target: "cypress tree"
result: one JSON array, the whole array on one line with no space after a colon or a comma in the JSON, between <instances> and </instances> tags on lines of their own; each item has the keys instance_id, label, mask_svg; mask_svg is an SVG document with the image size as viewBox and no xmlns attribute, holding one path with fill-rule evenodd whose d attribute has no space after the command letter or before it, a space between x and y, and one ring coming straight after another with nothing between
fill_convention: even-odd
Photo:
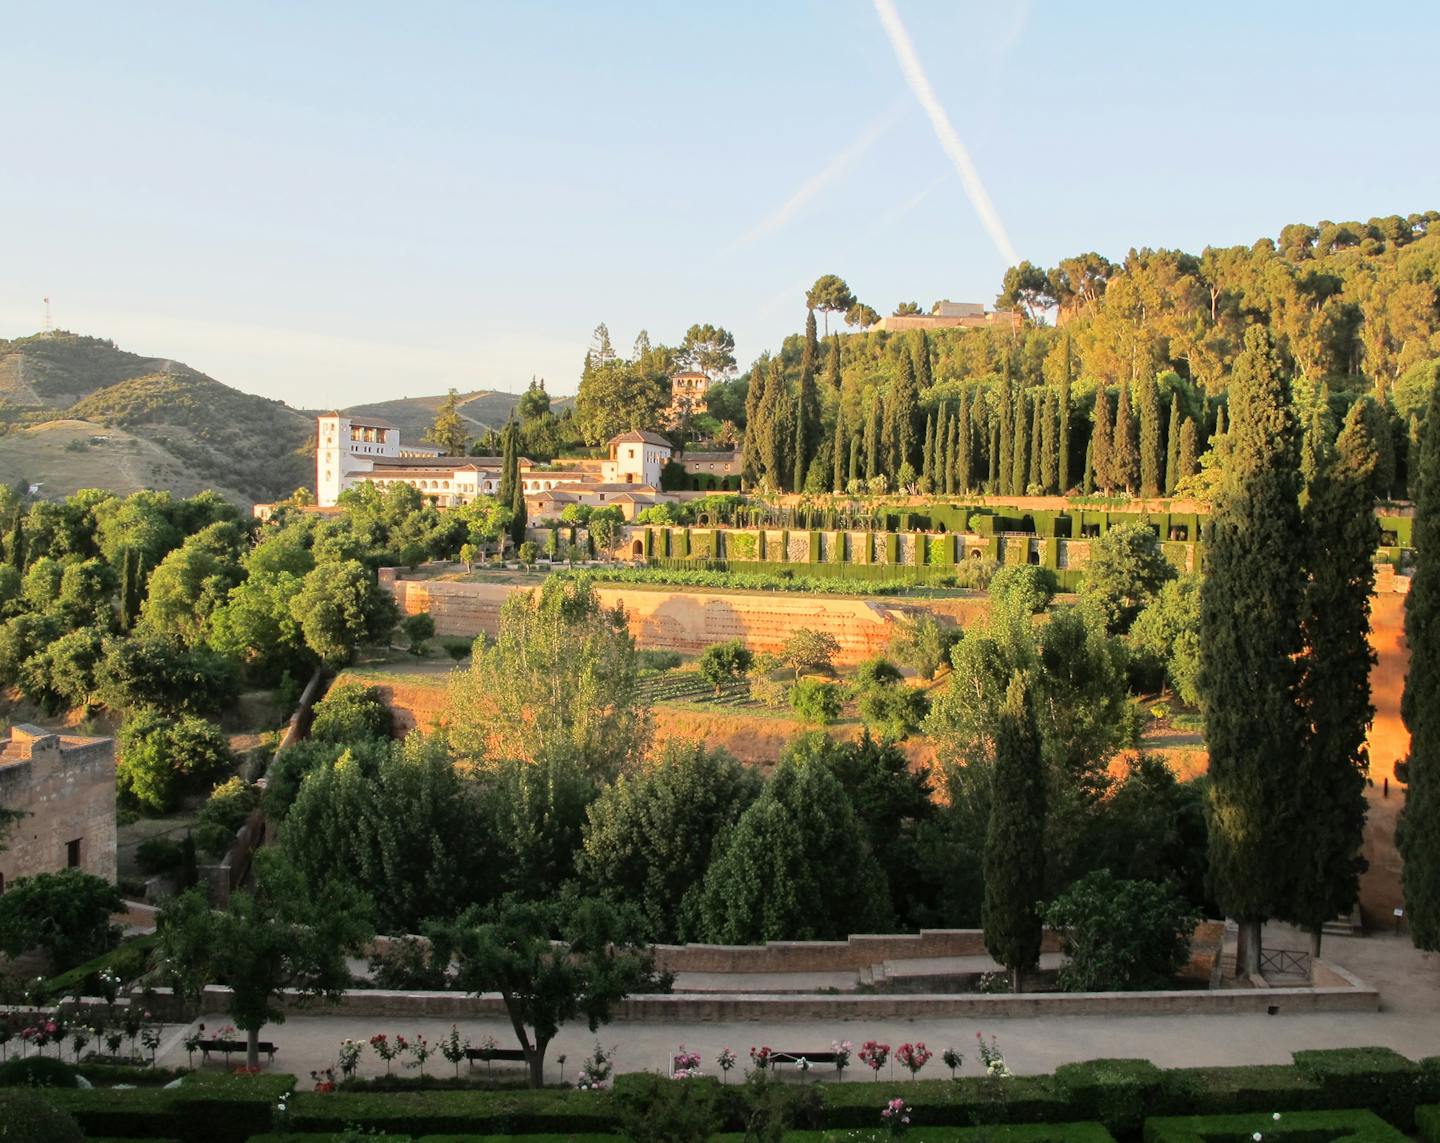
<instances>
[{"instance_id":1,"label":"cypress tree","mask_svg":"<svg viewBox=\"0 0 1440 1143\"><path fill-rule=\"evenodd\" d=\"M956 441L955 469L956 491L967 494L972 488L972 434L971 403L963 390L960 401Z\"/></svg>"},{"instance_id":2,"label":"cypress tree","mask_svg":"<svg viewBox=\"0 0 1440 1143\"><path fill-rule=\"evenodd\" d=\"M1180 439L1177 457L1177 472L1176 487L1180 482L1193 475L1198 471L1198 434L1195 421L1187 416L1182 425L1179 435Z\"/></svg>"},{"instance_id":3,"label":"cypress tree","mask_svg":"<svg viewBox=\"0 0 1440 1143\"><path fill-rule=\"evenodd\" d=\"M1167 435L1167 439L1164 488L1166 496L1173 496L1179 477L1179 464L1178 466L1181 426L1179 397L1178 392L1172 395L1172 400Z\"/></svg>"},{"instance_id":4,"label":"cypress tree","mask_svg":"<svg viewBox=\"0 0 1440 1143\"><path fill-rule=\"evenodd\" d=\"M1295 881L1278 916L1311 930L1313 955L1319 957L1322 925L1353 907L1365 863L1360 854L1366 809L1367 731L1374 714L1369 678L1376 657L1369 641L1369 605L1374 586L1374 557L1381 530L1374 514L1376 449L1361 409L1353 406L1333 448L1322 434L1316 471L1303 512L1309 569L1303 616L1304 651L1300 689L1301 709L1310 734L1305 749L1299 752L1301 771L1293 785L1296 818L1304 830Z\"/></svg>"},{"instance_id":5,"label":"cypress tree","mask_svg":"<svg viewBox=\"0 0 1440 1143\"><path fill-rule=\"evenodd\" d=\"M1406 496L1413 501L1418 496L1420 447L1420 424L1417 416L1413 411L1409 418L1408 425L1406 455Z\"/></svg>"},{"instance_id":6,"label":"cypress tree","mask_svg":"<svg viewBox=\"0 0 1440 1143\"><path fill-rule=\"evenodd\" d=\"M1058 464L1056 430L1056 403L1054 390L1047 388L1044 393L1044 405L1041 429L1041 466L1040 481L1046 494L1064 491L1058 487Z\"/></svg>"},{"instance_id":7,"label":"cypress tree","mask_svg":"<svg viewBox=\"0 0 1440 1143\"><path fill-rule=\"evenodd\" d=\"M1007 381L1002 391L999 411L998 442L999 490L1002 495L1012 493L1013 443L1013 402L1014 396ZM992 457L996 450L992 449Z\"/></svg>"},{"instance_id":8,"label":"cypress tree","mask_svg":"<svg viewBox=\"0 0 1440 1143\"><path fill-rule=\"evenodd\" d=\"M817 326L814 316L814 310L807 308L807 316L805 324L801 363L801 369L802 373L808 370L813 378L814 373L818 360L818 339Z\"/></svg>"},{"instance_id":9,"label":"cypress tree","mask_svg":"<svg viewBox=\"0 0 1440 1143\"><path fill-rule=\"evenodd\" d=\"M1299 859L1294 808L1297 797L1296 749L1303 749L1305 730L1297 702L1305 539L1298 498L1299 431L1291 405L1289 388L1267 329L1256 324L1246 331L1244 351L1236 358L1229 388L1232 419L1227 471L1214 503L1206 575L1201 587L1200 678L1210 770L1209 863L1211 892L1224 911L1240 923L1243 972L1259 973L1261 923L1282 908Z\"/></svg>"},{"instance_id":10,"label":"cypress tree","mask_svg":"<svg viewBox=\"0 0 1440 1143\"><path fill-rule=\"evenodd\" d=\"M959 425L964 413L964 399L962 394L959 412L948 417L948 426L945 465L945 491L947 496L953 495L957 492L958 481L957 476Z\"/></svg>"},{"instance_id":11,"label":"cypress tree","mask_svg":"<svg viewBox=\"0 0 1440 1143\"><path fill-rule=\"evenodd\" d=\"M1412 738L1406 763L1407 799L1397 838L1403 859L1402 886L1412 940L1417 948L1432 951L1440 949L1440 386L1438 382L1432 390L1420 438L1413 538L1418 560L1406 600L1405 635L1411 656L1400 710Z\"/></svg>"},{"instance_id":12,"label":"cypress tree","mask_svg":"<svg viewBox=\"0 0 1440 1143\"><path fill-rule=\"evenodd\" d=\"M880 396L878 392L871 395L866 423L864 443L866 460L865 477L867 481L874 479L880 472L882 460L882 426L880 402Z\"/></svg>"},{"instance_id":13,"label":"cypress tree","mask_svg":"<svg viewBox=\"0 0 1440 1143\"><path fill-rule=\"evenodd\" d=\"M1122 383L1117 402L1111 454L1112 479L1116 487L1122 488L1128 493L1133 493L1137 487L1139 475L1139 461L1134 422L1131 410L1130 386Z\"/></svg>"},{"instance_id":14,"label":"cypress tree","mask_svg":"<svg viewBox=\"0 0 1440 1143\"><path fill-rule=\"evenodd\" d=\"M766 362L762 359L755 364L748 382L745 405L745 432L742 462L742 480L746 487L753 487L759 482L761 475L761 450L758 443L760 439L760 409L766 386Z\"/></svg>"},{"instance_id":15,"label":"cypress tree","mask_svg":"<svg viewBox=\"0 0 1440 1143\"><path fill-rule=\"evenodd\" d=\"M1043 485L1041 449L1041 440L1043 433L1043 407L1042 394L1037 391L1033 396L1032 418L1029 433L1029 453L1026 488L1035 485Z\"/></svg>"},{"instance_id":16,"label":"cypress tree","mask_svg":"<svg viewBox=\"0 0 1440 1143\"><path fill-rule=\"evenodd\" d=\"M1093 450L1094 442L1093 438L1087 443L1084 461L1084 469L1082 479L1082 491L1084 495L1089 496L1094 492L1095 486L1093 462Z\"/></svg>"},{"instance_id":17,"label":"cypress tree","mask_svg":"<svg viewBox=\"0 0 1440 1143\"><path fill-rule=\"evenodd\" d=\"M840 340L838 333L832 337L830 352L827 365L827 381L832 392L838 395L842 386Z\"/></svg>"},{"instance_id":18,"label":"cypress tree","mask_svg":"<svg viewBox=\"0 0 1440 1143\"><path fill-rule=\"evenodd\" d=\"M998 422L991 426L988 456L987 491L992 493L1001 488L999 473L1001 464L1005 458L1005 442L1008 438L1008 434L1002 432Z\"/></svg>"},{"instance_id":19,"label":"cypress tree","mask_svg":"<svg viewBox=\"0 0 1440 1143\"><path fill-rule=\"evenodd\" d=\"M933 414L926 414L926 428L922 453L922 458L920 472L922 476L929 477L934 470L935 448L935 426Z\"/></svg>"},{"instance_id":20,"label":"cypress tree","mask_svg":"<svg viewBox=\"0 0 1440 1143\"><path fill-rule=\"evenodd\" d=\"M498 489L497 498L501 504L513 506L515 477L518 470L517 455L517 443L515 437L515 423L512 417L506 424L502 432L502 462L500 484Z\"/></svg>"},{"instance_id":21,"label":"cypress tree","mask_svg":"<svg viewBox=\"0 0 1440 1143\"><path fill-rule=\"evenodd\" d=\"M807 316L805 347L802 356L796 412L799 428L796 435L797 448L801 443L805 466L815 456L823 438L823 429L820 404L815 375L818 362L818 342L816 338L814 315L812 309ZM795 464L802 464L797 456Z\"/></svg>"},{"instance_id":22,"label":"cypress tree","mask_svg":"<svg viewBox=\"0 0 1440 1143\"><path fill-rule=\"evenodd\" d=\"M1087 454L1086 470L1095 486L1108 495L1113 487L1111 453L1112 424L1110 418L1108 393L1104 386L1098 386L1096 391L1091 441Z\"/></svg>"},{"instance_id":23,"label":"cypress tree","mask_svg":"<svg viewBox=\"0 0 1440 1143\"><path fill-rule=\"evenodd\" d=\"M1025 495L1029 454L1028 443L1028 432L1029 422L1027 410L1027 397L1022 389L1017 393L1013 416L1014 443L1012 453L1011 495Z\"/></svg>"},{"instance_id":24,"label":"cypress tree","mask_svg":"<svg viewBox=\"0 0 1440 1143\"><path fill-rule=\"evenodd\" d=\"M849 464L847 482L847 490L850 482L858 482L860 475L860 455L862 443L862 438L858 433L850 437L849 456Z\"/></svg>"},{"instance_id":25,"label":"cypress tree","mask_svg":"<svg viewBox=\"0 0 1440 1143\"><path fill-rule=\"evenodd\" d=\"M807 444L807 426L803 395L797 395L794 407L794 435L791 458L793 467L792 491L799 493L805 490L808 467Z\"/></svg>"},{"instance_id":26,"label":"cypress tree","mask_svg":"<svg viewBox=\"0 0 1440 1143\"><path fill-rule=\"evenodd\" d=\"M831 451L832 463L832 490L837 493L844 492L846 477L845 469L850 453L845 431L845 420L843 407L837 404L836 409Z\"/></svg>"},{"instance_id":27,"label":"cypress tree","mask_svg":"<svg viewBox=\"0 0 1440 1143\"><path fill-rule=\"evenodd\" d=\"M1158 389L1153 378L1145 377L1138 381L1138 403L1140 444L1139 485L1141 495L1149 499L1159 495L1164 477L1162 430Z\"/></svg>"},{"instance_id":28,"label":"cypress tree","mask_svg":"<svg viewBox=\"0 0 1440 1143\"><path fill-rule=\"evenodd\" d=\"M760 453L759 460L762 478L777 490L783 489L788 474L784 462L789 442L786 437L789 419L790 402L786 398L786 388L780 361L773 358L768 364L759 413L760 427L758 444Z\"/></svg>"},{"instance_id":29,"label":"cypress tree","mask_svg":"<svg viewBox=\"0 0 1440 1143\"><path fill-rule=\"evenodd\" d=\"M1065 336L1065 365L1061 380L1058 400L1057 463L1058 490L1062 495L1069 490L1071 474L1070 449L1071 388L1072 370L1071 365L1070 336L1067 332Z\"/></svg>"},{"instance_id":30,"label":"cypress tree","mask_svg":"<svg viewBox=\"0 0 1440 1143\"><path fill-rule=\"evenodd\" d=\"M928 392L933 383L929 344L924 330L920 330L912 345L917 385L920 393Z\"/></svg>"},{"instance_id":31,"label":"cypress tree","mask_svg":"<svg viewBox=\"0 0 1440 1143\"><path fill-rule=\"evenodd\" d=\"M1024 673L1015 672L995 724L991 806L983 856L984 886L982 917L985 944L992 957L1011 972L1013 992L1021 992L1024 973L1038 964L1042 933L1038 904L1044 893L1046 778L1029 685Z\"/></svg>"},{"instance_id":32,"label":"cypress tree","mask_svg":"<svg viewBox=\"0 0 1440 1143\"><path fill-rule=\"evenodd\" d=\"M517 475L513 482L513 497L511 503L511 512L510 535L513 544L517 547L525 541L527 521L527 510L525 502L522 482L518 477L518 468Z\"/></svg>"},{"instance_id":33,"label":"cypress tree","mask_svg":"<svg viewBox=\"0 0 1440 1143\"><path fill-rule=\"evenodd\" d=\"M900 465L909 462L912 466L916 463L918 447L916 427L918 392L912 358L909 353L901 353L899 377L891 385L887 405L892 463L891 477L898 473Z\"/></svg>"},{"instance_id":34,"label":"cypress tree","mask_svg":"<svg viewBox=\"0 0 1440 1143\"><path fill-rule=\"evenodd\" d=\"M1216 415L1216 424L1214 433L1212 439L1213 444L1213 437L1222 437L1228 432L1227 421L1226 405L1221 404L1217 406Z\"/></svg>"}]
</instances>

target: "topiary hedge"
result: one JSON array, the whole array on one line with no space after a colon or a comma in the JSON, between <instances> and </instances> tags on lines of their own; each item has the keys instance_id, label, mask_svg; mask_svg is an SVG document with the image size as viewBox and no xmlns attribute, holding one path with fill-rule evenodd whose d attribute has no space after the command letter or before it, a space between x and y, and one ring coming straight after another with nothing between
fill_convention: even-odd
<instances>
[{"instance_id":1,"label":"topiary hedge","mask_svg":"<svg viewBox=\"0 0 1440 1143\"><path fill-rule=\"evenodd\" d=\"M1301 1073L1319 1085L1333 1106L1346 1105L1370 1108L1404 1130L1413 1130L1415 1107L1424 1100L1421 1086L1422 1070L1419 1065L1392 1049L1380 1047L1361 1047L1302 1051L1294 1052L1295 1065Z\"/></svg>"},{"instance_id":2,"label":"topiary hedge","mask_svg":"<svg viewBox=\"0 0 1440 1143\"><path fill-rule=\"evenodd\" d=\"M1098 1059L1059 1066L1054 1073L1055 1085L1079 1118L1098 1120L1113 1132L1128 1134L1138 1131L1146 1113L1154 1108L1165 1074L1150 1061L1141 1059Z\"/></svg>"},{"instance_id":3,"label":"topiary hedge","mask_svg":"<svg viewBox=\"0 0 1440 1143\"><path fill-rule=\"evenodd\" d=\"M1260 1137L1268 1143L1403 1143L1407 1136L1369 1110L1331 1110L1165 1118L1151 1118L1144 1122L1144 1143L1249 1143Z\"/></svg>"}]
</instances>

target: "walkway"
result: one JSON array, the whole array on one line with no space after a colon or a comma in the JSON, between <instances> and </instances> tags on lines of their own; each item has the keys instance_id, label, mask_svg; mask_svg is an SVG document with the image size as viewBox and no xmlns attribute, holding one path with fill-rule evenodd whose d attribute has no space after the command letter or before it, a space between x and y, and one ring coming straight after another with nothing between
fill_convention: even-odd
<instances>
[{"instance_id":1,"label":"walkway","mask_svg":"<svg viewBox=\"0 0 1440 1143\"><path fill-rule=\"evenodd\" d=\"M593 1037L582 1024L567 1026L549 1049L546 1078L553 1083L561 1078L560 1055L565 1054L564 1077L572 1079L578 1062L598 1041L617 1047L616 1066L620 1071L665 1070L670 1053L680 1044L702 1053L706 1072L715 1072L714 1057L727 1046L741 1058L733 1078L739 1078L752 1044L787 1051L828 1050L833 1040L900 1042L923 1040L937 1055L923 1075L943 1077L939 1053L951 1045L966 1055L965 1073L976 1074L976 1032L996 1037L1012 1070L1021 1074L1046 1073L1063 1063L1101 1057L1145 1057L1164 1067L1288 1062L1296 1049L1385 1044L1415 1059L1440 1053L1440 956L1416 952L1407 938L1379 933L1368 937L1327 937L1325 956L1381 990L1381 1012L1285 1016L1091 1017L1008 1018L982 1028L958 1020L852 1021L769 1023L610 1024ZM449 1032L451 1021L434 1019L358 1019L325 1014L321 1008L266 1029L263 1037L279 1045L274 1070L292 1072L304 1081L309 1072L334 1064L336 1047L343 1038L366 1040L376 1032L424 1037L434 1045ZM504 1021L467 1021L459 1030L475 1044L490 1035L503 1047L515 1044L513 1031ZM172 1067L187 1063L181 1041L186 1028L168 1026L158 1062ZM383 1074L385 1066L366 1048L359 1074ZM448 1074L450 1066L437 1052L426 1065L430 1074ZM1266 937L1296 947L1299 940L1278 928ZM871 1081L857 1063L846 1075L852 1081ZM830 1069L817 1069L813 1075L830 1080ZM210 1029L226 1022L222 1017L209 1017Z\"/></svg>"}]
</instances>

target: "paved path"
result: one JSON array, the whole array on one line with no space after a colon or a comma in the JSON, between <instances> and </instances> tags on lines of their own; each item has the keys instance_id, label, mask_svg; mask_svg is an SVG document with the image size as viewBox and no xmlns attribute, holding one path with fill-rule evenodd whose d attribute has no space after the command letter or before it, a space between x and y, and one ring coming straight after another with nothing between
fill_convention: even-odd
<instances>
[{"instance_id":1,"label":"paved path","mask_svg":"<svg viewBox=\"0 0 1440 1143\"><path fill-rule=\"evenodd\" d=\"M977 1074L975 1035L996 1036L1011 1068L1020 1074L1047 1073L1062 1063L1100 1057L1144 1057L1163 1067L1288 1062L1294 1049L1385 1044L1413 1058L1440 1054L1440 955L1418 953L1405 938L1382 934L1365 937L1326 937L1324 956L1381 990L1379 1013L1327 1013L1270 1017L1259 1015L998 1018L983 1027L958 1019L870 1021L611 1024L592 1037L583 1024L567 1026L552 1045L547 1060L547 1080L560 1080L559 1054L566 1054L565 1079L573 1079L577 1061L599 1042L617 1047L616 1064L620 1071L665 1070L670 1052L682 1044L703 1054L705 1072L715 1072L714 1056L728 1046L746 1063L750 1046L767 1044L775 1050L826 1050L836 1040L924 1041L937 1055L923 1074L930 1078L944 1077L938 1054L951 1045L966 1054L965 1073ZM422 1035L433 1044L449 1032L451 1021L434 1019L362 1019L327 1015L320 1009L266 1029L263 1037L280 1045L274 1068L305 1079L310 1071L334 1064L336 1046L345 1038L364 1040L378 1032ZM504 1021L471 1020L459 1029L474 1042L491 1035L503 1046L514 1045L514 1033ZM185 1065L181 1027L168 1027L158 1062L172 1066ZM384 1065L366 1048L359 1074L384 1074ZM1302 948L1298 935L1277 930L1266 934L1269 942ZM449 1074L450 1066L437 1054L426 1065L431 1074ZM847 1075L851 1081L871 1082L856 1063ZM829 1080L828 1068L811 1074ZM210 1016L210 1028L226 1021Z\"/></svg>"}]
</instances>

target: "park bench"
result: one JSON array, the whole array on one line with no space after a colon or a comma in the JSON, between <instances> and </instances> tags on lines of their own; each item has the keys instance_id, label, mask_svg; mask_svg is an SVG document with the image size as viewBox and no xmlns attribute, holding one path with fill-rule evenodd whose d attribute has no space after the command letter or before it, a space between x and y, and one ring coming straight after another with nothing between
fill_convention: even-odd
<instances>
[{"instance_id":1,"label":"park bench","mask_svg":"<svg viewBox=\"0 0 1440 1143\"><path fill-rule=\"evenodd\" d=\"M525 1052L521 1049L513 1049L470 1047L465 1050L465 1056L471 1069L477 1060L484 1061L488 1065L494 1061L526 1063Z\"/></svg>"},{"instance_id":2,"label":"park bench","mask_svg":"<svg viewBox=\"0 0 1440 1143\"><path fill-rule=\"evenodd\" d=\"M218 1039L200 1040L197 1046L202 1051L202 1062L208 1062L210 1052L218 1052L224 1054L227 1067L231 1053L246 1054L248 1046L247 1041ZM272 1064L277 1049L276 1044L261 1040L258 1044L259 1052L266 1054Z\"/></svg>"},{"instance_id":3,"label":"park bench","mask_svg":"<svg viewBox=\"0 0 1440 1143\"><path fill-rule=\"evenodd\" d=\"M833 1067L836 1063L837 1053L832 1050L804 1052L771 1051L769 1059L771 1069L778 1073L779 1065L785 1062L796 1066L801 1059L805 1059L812 1068L822 1065L829 1065Z\"/></svg>"}]
</instances>

